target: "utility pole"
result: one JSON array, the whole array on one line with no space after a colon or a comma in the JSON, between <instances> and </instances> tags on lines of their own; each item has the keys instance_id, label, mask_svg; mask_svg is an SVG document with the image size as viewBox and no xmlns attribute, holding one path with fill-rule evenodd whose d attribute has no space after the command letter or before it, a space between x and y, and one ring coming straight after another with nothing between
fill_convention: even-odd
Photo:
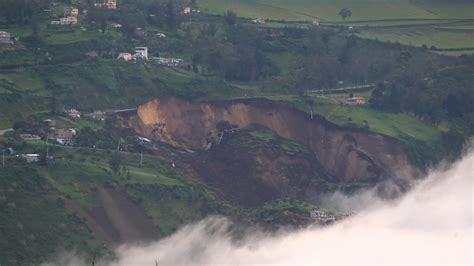
<instances>
[{"instance_id":1,"label":"utility pole","mask_svg":"<svg viewBox=\"0 0 474 266\"><path fill-rule=\"evenodd\" d=\"M120 138L118 141L117 147L117 151L120 151Z\"/></svg>"},{"instance_id":2,"label":"utility pole","mask_svg":"<svg viewBox=\"0 0 474 266\"><path fill-rule=\"evenodd\" d=\"M46 139L46 160L48 160L49 156L49 148L48 144L49 136L47 136Z\"/></svg>"},{"instance_id":3,"label":"utility pole","mask_svg":"<svg viewBox=\"0 0 474 266\"><path fill-rule=\"evenodd\" d=\"M5 151L3 148L2 153L2 166L5 167Z\"/></svg>"},{"instance_id":4,"label":"utility pole","mask_svg":"<svg viewBox=\"0 0 474 266\"><path fill-rule=\"evenodd\" d=\"M143 161L143 150L142 148L140 160L140 165L142 165Z\"/></svg>"}]
</instances>

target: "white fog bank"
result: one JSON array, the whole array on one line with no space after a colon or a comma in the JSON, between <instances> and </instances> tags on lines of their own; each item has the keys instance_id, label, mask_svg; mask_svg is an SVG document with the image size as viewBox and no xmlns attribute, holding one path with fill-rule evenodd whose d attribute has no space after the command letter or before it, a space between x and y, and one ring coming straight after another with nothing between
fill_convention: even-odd
<instances>
[{"instance_id":1,"label":"white fog bank","mask_svg":"<svg viewBox=\"0 0 474 266\"><path fill-rule=\"evenodd\" d=\"M166 239L145 247L122 247L119 251L119 260L111 265L117 266L140 265L153 265L157 261L158 265L221 264L229 265L260 264L398 264L473 264L473 204L474 152L458 161L449 170L433 172L422 182L397 203L379 204L374 208L360 212L352 218L338 224L321 229L310 228L294 232L283 233L278 236L267 236L259 232L249 233L238 245L233 243L225 230L229 223L224 219L212 218L195 225L188 226Z\"/></svg>"}]
</instances>

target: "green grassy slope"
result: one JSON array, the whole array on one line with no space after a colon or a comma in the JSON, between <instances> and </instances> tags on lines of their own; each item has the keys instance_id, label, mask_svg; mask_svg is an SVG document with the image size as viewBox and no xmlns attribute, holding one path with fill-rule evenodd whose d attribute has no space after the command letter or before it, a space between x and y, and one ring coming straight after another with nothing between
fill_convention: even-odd
<instances>
[{"instance_id":1,"label":"green grassy slope","mask_svg":"<svg viewBox=\"0 0 474 266\"><path fill-rule=\"evenodd\" d=\"M228 10L234 10L238 16L246 18L260 18L291 21L309 21L318 19L327 24L340 24L357 27L362 30L361 37L384 41L399 42L403 44L418 46L426 45L444 49L474 48L474 32L440 28L444 25L455 22L453 19L474 19L474 2L470 1L418 0L413 1L405 0L297 0L290 1L282 0L223 0L219 1L209 0L200 0L200 5L205 11L216 14L223 14ZM349 8L352 12L352 16L343 21L337 14L343 8ZM472 53L467 49L463 53ZM420 27L405 27L416 25ZM364 26L371 27L365 30ZM272 26L271 22L266 26ZM468 27L473 26L469 23Z\"/></svg>"},{"instance_id":2,"label":"green grassy slope","mask_svg":"<svg viewBox=\"0 0 474 266\"><path fill-rule=\"evenodd\" d=\"M316 96L310 96L314 101L313 111L318 114L324 117L331 122L341 126L359 128L393 137L400 140L405 146L414 163L421 167L428 162L439 160L443 155L443 149L441 145L442 134L445 129L438 126L431 125L407 113L397 113L378 111L366 106L351 106L339 104L334 97ZM309 107L299 97L293 96L276 96L269 99L280 101L289 102L293 104L301 110L309 113ZM347 95L341 95L335 97L347 97Z\"/></svg>"},{"instance_id":3,"label":"green grassy slope","mask_svg":"<svg viewBox=\"0 0 474 266\"><path fill-rule=\"evenodd\" d=\"M403 113L395 113L378 111L364 106L355 106L343 105L336 102L329 97L319 96L313 96L315 103L313 110L317 114L321 115L333 123L343 126L347 126L361 128L365 128L371 131L397 138L401 138L404 136L408 136L420 141L431 142L437 141L440 136L440 129L430 125L411 115ZM276 96L269 99L280 101L291 102L298 108L306 112L310 112L308 106L295 96Z\"/></svg>"},{"instance_id":4,"label":"green grassy slope","mask_svg":"<svg viewBox=\"0 0 474 266\"><path fill-rule=\"evenodd\" d=\"M474 23L464 23L466 24L439 26L435 25L404 28L384 28L363 30L358 36L371 39L377 39L383 41L399 42L403 44L418 46L426 45L428 48L434 46L439 49L453 49L474 48Z\"/></svg>"},{"instance_id":5,"label":"green grassy slope","mask_svg":"<svg viewBox=\"0 0 474 266\"><path fill-rule=\"evenodd\" d=\"M256 17L272 19L301 20L309 20L317 18L327 21L341 21L338 13L341 8L349 8L353 13L352 17L347 19L352 21L363 20L408 19L429 19L452 18L474 18L474 5L468 1L460 1L453 3L451 1L421 0L416 1L402 0L297 0L290 1L282 0L223 0L219 1L211 0L201 0L199 3L200 7L205 11L217 14L222 14L229 10L234 10L239 16L252 18Z\"/></svg>"},{"instance_id":6,"label":"green grassy slope","mask_svg":"<svg viewBox=\"0 0 474 266\"><path fill-rule=\"evenodd\" d=\"M95 189L102 186L117 186L124 187L133 200L139 204L154 221L164 235L170 234L183 225L203 218L210 213L221 213L223 204L217 201L207 189L197 184L189 178L184 176L179 168L173 168L170 162L160 157L145 155L142 164L140 164L140 154L122 153L123 162L120 173L113 173L108 162L113 155L110 151L91 150L78 148L72 149L57 147L51 151L53 156L60 156L66 160L57 162L50 169L44 168L39 172L45 176L50 185L79 204L84 208L90 208L97 207L99 203L94 194Z\"/></svg>"},{"instance_id":7,"label":"green grassy slope","mask_svg":"<svg viewBox=\"0 0 474 266\"><path fill-rule=\"evenodd\" d=\"M145 63L126 63L113 60L102 60L100 61L86 61L78 63L24 68L0 71L0 128L12 126L13 122L38 112L48 112L50 108L51 97L55 97L60 102L68 106L87 111L135 107L151 98L167 95L173 95L195 99L206 97L219 98L232 96L239 93L239 89L231 86L224 82L211 78L207 79L187 71L164 68Z\"/></svg>"},{"instance_id":8,"label":"green grassy slope","mask_svg":"<svg viewBox=\"0 0 474 266\"><path fill-rule=\"evenodd\" d=\"M55 254L68 250L74 250L82 255L92 256L92 254L105 252L103 246L93 235L81 220L72 214L54 191L49 190L47 181L30 166L19 163L10 163L0 171L0 248L1 252L0 265L28 265L50 259Z\"/></svg>"}]
</instances>

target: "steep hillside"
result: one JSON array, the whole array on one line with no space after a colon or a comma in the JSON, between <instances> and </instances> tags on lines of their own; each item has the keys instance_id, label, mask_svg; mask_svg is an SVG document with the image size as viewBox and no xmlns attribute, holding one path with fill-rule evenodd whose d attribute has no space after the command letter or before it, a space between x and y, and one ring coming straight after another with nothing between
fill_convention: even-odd
<instances>
[{"instance_id":1,"label":"steep hillside","mask_svg":"<svg viewBox=\"0 0 474 266\"><path fill-rule=\"evenodd\" d=\"M401 179L407 181L413 179L413 170L406 154L396 140L385 136L359 130L339 127L330 123L318 116L311 117L285 104L278 104L264 99L215 102L201 102L193 103L176 98L154 99L139 107L136 115L129 118L124 118L119 121L122 127L129 127L134 129L138 134L176 146L188 149L203 149L218 145L225 134L232 131L256 125L262 126L272 130L281 137L298 143L308 148L327 174L346 182L369 179Z\"/></svg>"},{"instance_id":2,"label":"steep hillside","mask_svg":"<svg viewBox=\"0 0 474 266\"><path fill-rule=\"evenodd\" d=\"M14 164L7 162L7 166L0 169L0 248L1 252L0 265L32 265L50 258L54 254L74 249L79 255L103 255L105 251L103 245L67 205L64 200L33 167L20 162Z\"/></svg>"}]
</instances>

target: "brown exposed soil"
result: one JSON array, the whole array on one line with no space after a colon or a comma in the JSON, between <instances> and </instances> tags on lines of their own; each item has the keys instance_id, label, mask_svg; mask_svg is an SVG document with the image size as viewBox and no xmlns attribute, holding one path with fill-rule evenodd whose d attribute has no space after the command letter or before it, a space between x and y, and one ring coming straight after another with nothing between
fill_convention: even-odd
<instances>
[{"instance_id":1,"label":"brown exposed soil","mask_svg":"<svg viewBox=\"0 0 474 266\"><path fill-rule=\"evenodd\" d=\"M122 244L137 242L147 242L155 240L160 236L159 230L137 205L131 201L125 193L119 189L114 189L98 188L97 193L101 207L97 207L89 210L85 210L77 204L70 200L65 199L67 206L76 213L79 217L85 221L89 228L93 231L95 235L110 247L115 247Z\"/></svg>"},{"instance_id":2,"label":"brown exposed soil","mask_svg":"<svg viewBox=\"0 0 474 266\"><path fill-rule=\"evenodd\" d=\"M318 116L312 117L286 104L273 102L265 99L239 100L215 102L191 102L171 97L172 98L156 99L146 103L139 107L135 115L118 117L118 125L124 128L130 128L140 135L178 147L195 150L204 149L211 144L215 147L221 140L222 125L227 125L234 128L246 128L257 125L271 129L281 137L301 144L309 148L312 156L323 169L326 174L335 178L342 182L356 182L362 180L377 180L392 179L400 181L407 181L413 179L413 170L406 154L397 140L382 135L351 128L344 128L333 124ZM230 153L227 163L235 163L236 154ZM264 182L272 182L277 185L279 180L268 180ZM274 168L269 166L267 172ZM224 153L218 156L226 156Z\"/></svg>"},{"instance_id":3,"label":"brown exposed soil","mask_svg":"<svg viewBox=\"0 0 474 266\"><path fill-rule=\"evenodd\" d=\"M215 187L222 197L245 207L256 207L268 201L283 197L305 197L307 189L319 189L315 177L319 169L319 165L309 154L301 152L291 153L285 151L278 145L279 138L263 143L252 139L246 130L233 133L229 133L224 137L219 145L215 145L212 149L189 155L187 161L208 186Z\"/></svg>"}]
</instances>

